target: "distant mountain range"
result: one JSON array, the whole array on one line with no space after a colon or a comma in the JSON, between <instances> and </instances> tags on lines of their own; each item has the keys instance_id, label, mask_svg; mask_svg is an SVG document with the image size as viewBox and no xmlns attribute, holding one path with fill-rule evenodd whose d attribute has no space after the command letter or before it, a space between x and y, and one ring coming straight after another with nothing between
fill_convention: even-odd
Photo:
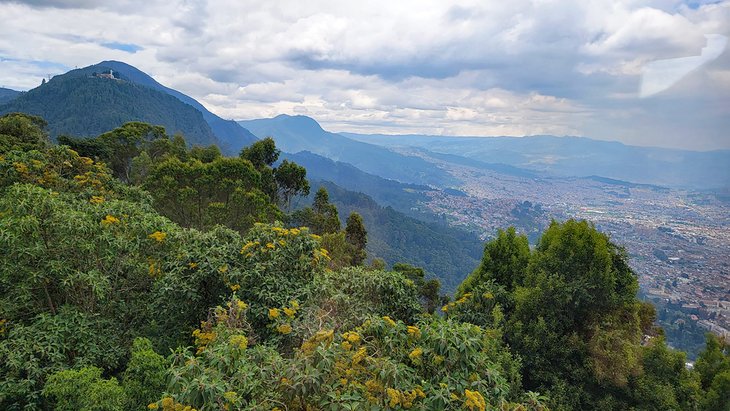
<instances>
[{"instance_id":1,"label":"distant mountain range","mask_svg":"<svg viewBox=\"0 0 730 411\"><path fill-rule=\"evenodd\" d=\"M0 87L0 104L3 104L17 97L20 93L20 92L11 89L3 88Z\"/></svg>"},{"instance_id":2,"label":"distant mountain range","mask_svg":"<svg viewBox=\"0 0 730 411\"><path fill-rule=\"evenodd\" d=\"M238 123L260 138L271 136L282 151L293 153L308 151L338 161L348 163L365 172L406 183L432 185L444 187L458 184L458 180L446 172L419 157L402 155L377 145L353 140L338 134L325 131L314 119L304 116L279 115L273 118L244 121Z\"/></svg>"},{"instance_id":3,"label":"distant mountain range","mask_svg":"<svg viewBox=\"0 0 730 411\"><path fill-rule=\"evenodd\" d=\"M245 146L256 140L255 136L233 121L224 120L210 112L198 102L190 97L161 85L152 78L134 67L117 61L107 61L56 76L46 83L25 93L0 92L0 114L17 111L42 116L49 124L49 132L54 138L62 134L85 137L92 137L117 127L128 121L141 121L164 126L169 134L182 133L189 143L201 145L217 144L228 154L237 154L228 149L232 142L237 146Z\"/></svg>"},{"instance_id":4,"label":"distant mountain range","mask_svg":"<svg viewBox=\"0 0 730 411\"><path fill-rule=\"evenodd\" d=\"M396 135L340 133L344 136L356 140L388 147L418 147L432 152L465 157L484 164L499 163L546 176L571 177L599 176L631 182L694 189L713 189L730 186L730 150L723 150L702 152L651 147L630 146L617 142L600 141L582 137L533 136L527 137L452 137L421 135Z\"/></svg>"}]
</instances>

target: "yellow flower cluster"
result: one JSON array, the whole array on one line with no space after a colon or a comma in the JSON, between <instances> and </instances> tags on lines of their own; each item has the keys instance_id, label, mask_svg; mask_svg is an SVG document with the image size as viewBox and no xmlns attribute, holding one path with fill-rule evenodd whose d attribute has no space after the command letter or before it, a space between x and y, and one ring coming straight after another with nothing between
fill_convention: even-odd
<instances>
[{"instance_id":1,"label":"yellow flower cluster","mask_svg":"<svg viewBox=\"0 0 730 411\"><path fill-rule=\"evenodd\" d=\"M243 335L234 335L229 338L229 343L233 346L235 346L243 350L247 348L248 346L248 339Z\"/></svg>"},{"instance_id":2,"label":"yellow flower cluster","mask_svg":"<svg viewBox=\"0 0 730 411\"><path fill-rule=\"evenodd\" d=\"M292 328L290 324L282 324L278 326L277 325L276 329L278 332L285 335L290 333L292 332Z\"/></svg>"},{"instance_id":3,"label":"yellow flower cluster","mask_svg":"<svg viewBox=\"0 0 730 411\"><path fill-rule=\"evenodd\" d=\"M186 406L180 403L177 403L173 398L169 397L164 397L160 402L163 411L198 411L190 406ZM148 405L148 409L155 410L159 407L158 403L152 403Z\"/></svg>"},{"instance_id":4,"label":"yellow flower cluster","mask_svg":"<svg viewBox=\"0 0 730 411\"><path fill-rule=\"evenodd\" d=\"M296 309L291 308L287 307L285 307L281 310L283 310L286 316L292 318L296 313Z\"/></svg>"},{"instance_id":5,"label":"yellow flower cluster","mask_svg":"<svg viewBox=\"0 0 730 411\"><path fill-rule=\"evenodd\" d=\"M190 269L194 269L198 267L198 263L196 262L190 262L189 261L188 266Z\"/></svg>"},{"instance_id":6,"label":"yellow flower cluster","mask_svg":"<svg viewBox=\"0 0 730 411\"><path fill-rule=\"evenodd\" d=\"M275 319L279 317L280 315L280 310L277 308L269 308L268 313L268 318L271 319Z\"/></svg>"},{"instance_id":7,"label":"yellow flower cluster","mask_svg":"<svg viewBox=\"0 0 730 411\"><path fill-rule=\"evenodd\" d=\"M90 171L83 174L74 176L74 181L76 181L79 185L84 186L90 186L102 190L103 188L103 183L99 178L100 176Z\"/></svg>"},{"instance_id":8,"label":"yellow flower cluster","mask_svg":"<svg viewBox=\"0 0 730 411\"><path fill-rule=\"evenodd\" d=\"M192 335L195 339L195 343L198 347L197 354L202 353L210 342L214 341L216 337L216 333L212 330L207 332L200 330L202 329L197 329L193 331Z\"/></svg>"},{"instance_id":9,"label":"yellow flower cluster","mask_svg":"<svg viewBox=\"0 0 730 411\"><path fill-rule=\"evenodd\" d=\"M395 389L391 388L387 388L386 391L389 401L388 403L389 407L393 408L400 405L403 408L408 409L412 407L415 400L419 398L425 398L425 394L420 387L415 388L415 389L407 391L402 391Z\"/></svg>"},{"instance_id":10,"label":"yellow flower cluster","mask_svg":"<svg viewBox=\"0 0 730 411\"><path fill-rule=\"evenodd\" d=\"M440 309L444 312L448 312L451 309L461 304L465 303L468 299L472 297L472 293L466 293L459 298L459 299L444 306Z\"/></svg>"},{"instance_id":11,"label":"yellow flower cluster","mask_svg":"<svg viewBox=\"0 0 730 411\"><path fill-rule=\"evenodd\" d=\"M433 359L433 364L437 366L443 363L445 358L443 356L439 355L435 355Z\"/></svg>"},{"instance_id":12,"label":"yellow flower cluster","mask_svg":"<svg viewBox=\"0 0 730 411\"><path fill-rule=\"evenodd\" d=\"M419 338L421 334L419 328L415 326L407 326L407 331L409 335L410 336L414 338Z\"/></svg>"},{"instance_id":13,"label":"yellow flower cluster","mask_svg":"<svg viewBox=\"0 0 730 411\"><path fill-rule=\"evenodd\" d=\"M418 365L422 363L422 358L423 350L421 347L417 347L409 353L409 357L413 363Z\"/></svg>"},{"instance_id":14,"label":"yellow flower cluster","mask_svg":"<svg viewBox=\"0 0 730 411\"><path fill-rule=\"evenodd\" d=\"M102 196L92 196L89 201L91 204L95 204L96 205L101 204L105 202L105 198Z\"/></svg>"},{"instance_id":15,"label":"yellow flower cluster","mask_svg":"<svg viewBox=\"0 0 730 411\"><path fill-rule=\"evenodd\" d=\"M297 228L287 229L280 227L271 227L272 231L276 232L279 236L295 236L300 234L301 230Z\"/></svg>"},{"instance_id":16,"label":"yellow flower cluster","mask_svg":"<svg viewBox=\"0 0 730 411\"><path fill-rule=\"evenodd\" d=\"M243 254L248 250L251 248L252 248L256 247L260 245L260 242L256 241L254 242L247 242L242 248L240 252L242 254Z\"/></svg>"},{"instance_id":17,"label":"yellow flower cluster","mask_svg":"<svg viewBox=\"0 0 730 411\"><path fill-rule=\"evenodd\" d=\"M483 411L486 409L486 404L485 400L481 394L477 391L471 391L467 389L465 391L465 396L464 407L469 409L471 411L476 411L474 410Z\"/></svg>"},{"instance_id":18,"label":"yellow flower cluster","mask_svg":"<svg viewBox=\"0 0 730 411\"><path fill-rule=\"evenodd\" d=\"M342 335L343 339L351 343L356 343L360 342L361 338L359 334L357 332L349 331Z\"/></svg>"},{"instance_id":19,"label":"yellow flower cluster","mask_svg":"<svg viewBox=\"0 0 730 411\"><path fill-rule=\"evenodd\" d=\"M29 170L26 164L21 162L14 162L13 165L16 171L22 175L27 174Z\"/></svg>"},{"instance_id":20,"label":"yellow flower cluster","mask_svg":"<svg viewBox=\"0 0 730 411\"><path fill-rule=\"evenodd\" d=\"M105 218L101 220L101 224L105 226L107 226L120 223L120 221L118 218L111 215L106 215L106 217Z\"/></svg>"},{"instance_id":21,"label":"yellow flower cluster","mask_svg":"<svg viewBox=\"0 0 730 411\"><path fill-rule=\"evenodd\" d=\"M235 402L238 397L237 393L232 391L228 391L223 394L224 399L229 402Z\"/></svg>"},{"instance_id":22,"label":"yellow flower cluster","mask_svg":"<svg viewBox=\"0 0 730 411\"><path fill-rule=\"evenodd\" d=\"M224 274L228 272L229 270L229 268L227 264L223 264L225 265L218 267L218 272L222 274Z\"/></svg>"},{"instance_id":23,"label":"yellow flower cluster","mask_svg":"<svg viewBox=\"0 0 730 411\"><path fill-rule=\"evenodd\" d=\"M314 352L314 351L320 344L324 343L328 349L334 338L334 330L321 330L316 333L311 337L302 343L301 348L302 353L309 355Z\"/></svg>"},{"instance_id":24,"label":"yellow flower cluster","mask_svg":"<svg viewBox=\"0 0 730 411\"><path fill-rule=\"evenodd\" d=\"M395 327L396 325L395 321L393 320L388 316L383 316L382 318L385 322L385 323L391 327Z\"/></svg>"},{"instance_id":25,"label":"yellow flower cluster","mask_svg":"<svg viewBox=\"0 0 730 411\"><path fill-rule=\"evenodd\" d=\"M230 284L230 289L234 292L238 291L240 289L240 285L238 284L232 284L231 286Z\"/></svg>"},{"instance_id":26,"label":"yellow flower cluster","mask_svg":"<svg viewBox=\"0 0 730 411\"><path fill-rule=\"evenodd\" d=\"M160 242L160 243L164 241L167 235L166 233L159 231L155 231L155 232L149 235L148 234L148 238L154 239L155 241Z\"/></svg>"},{"instance_id":27,"label":"yellow flower cluster","mask_svg":"<svg viewBox=\"0 0 730 411\"><path fill-rule=\"evenodd\" d=\"M358 349L358 351L353 355L352 360L353 367L361 363L367 356L367 351L366 347L362 347Z\"/></svg>"},{"instance_id":28,"label":"yellow flower cluster","mask_svg":"<svg viewBox=\"0 0 730 411\"><path fill-rule=\"evenodd\" d=\"M148 260L149 269L148 267L148 272L151 277L155 277L159 275L161 272L160 266L154 259L150 258Z\"/></svg>"}]
</instances>

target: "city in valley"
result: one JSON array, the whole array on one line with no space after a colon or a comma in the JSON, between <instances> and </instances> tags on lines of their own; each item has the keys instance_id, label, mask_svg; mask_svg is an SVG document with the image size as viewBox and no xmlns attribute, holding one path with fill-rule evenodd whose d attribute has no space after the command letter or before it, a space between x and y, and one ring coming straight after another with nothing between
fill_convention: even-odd
<instances>
[{"instance_id":1,"label":"city in valley","mask_svg":"<svg viewBox=\"0 0 730 411\"><path fill-rule=\"evenodd\" d=\"M639 277L642 294L660 307L669 307L686 314L686 319L671 319L675 322L691 321L704 330L710 330L720 335L730 336L730 203L715 194L671 189L657 186L635 184L595 177L579 178L552 178L511 175L482 168L457 165L427 157L421 151L421 155L464 182L458 190L428 191L429 201L423 206L432 212L444 216L453 225L464 227L486 239L492 237L498 229L512 224L520 231L527 234L533 244L552 219L561 220L576 218L589 220L628 251L632 267ZM677 324L661 324L666 327Z\"/></svg>"}]
</instances>

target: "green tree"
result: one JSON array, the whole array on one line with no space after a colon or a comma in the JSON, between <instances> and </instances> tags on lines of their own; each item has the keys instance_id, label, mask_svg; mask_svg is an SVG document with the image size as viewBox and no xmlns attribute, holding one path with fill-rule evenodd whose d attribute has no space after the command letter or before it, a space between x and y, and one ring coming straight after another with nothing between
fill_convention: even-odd
<instances>
[{"instance_id":1,"label":"green tree","mask_svg":"<svg viewBox=\"0 0 730 411\"><path fill-rule=\"evenodd\" d=\"M419 291L420 296L426 312L433 315L440 302L440 295L439 293L441 285L438 279L425 280L425 272L422 268L413 266L406 263L397 263L392 266L393 271L399 272L405 275L409 280L413 281L416 287Z\"/></svg>"},{"instance_id":2,"label":"green tree","mask_svg":"<svg viewBox=\"0 0 730 411\"><path fill-rule=\"evenodd\" d=\"M267 167L271 168L278 159L281 151L276 148L274 140L270 137L267 137L263 139L255 142L251 145L242 149L240 153L240 157L248 160L253 164L256 169L260 170Z\"/></svg>"},{"instance_id":3,"label":"green tree","mask_svg":"<svg viewBox=\"0 0 730 411\"><path fill-rule=\"evenodd\" d=\"M133 343L130 359L123 374L122 386L126 395L128 405L126 409L142 409L159 398L163 392L166 386L166 373L169 365L166 359L155 352L149 339L143 338L136 338Z\"/></svg>"},{"instance_id":4,"label":"green tree","mask_svg":"<svg viewBox=\"0 0 730 411\"><path fill-rule=\"evenodd\" d=\"M367 233L361 216L357 212L352 212L348 217L346 222L345 235L346 241L353 247L352 264L355 265L362 265L366 257Z\"/></svg>"},{"instance_id":5,"label":"green tree","mask_svg":"<svg viewBox=\"0 0 730 411\"><path fill-rule=\"evenodd\" d=\"M284 160L274 171L274 179L277 185L279 202L281 206L287 209L291 208L291 201L294 196L303 195L308 195L310 188L308 181L306 179L306 169L300 166L295 163Z\"/></svg>"},{"instance_id":6,"label":"green tree","mask_svg":"<svg viewBox=\"0 0 730 411\"><path fill-rule=\"evenodd\" d=\"M505 231L500 229L495 239L486 243L481 263L473 273L466 278L459 288L459 295L468 292L476 285L492 279L498 285L504 286L507 291L513 291L516 286L522 285L523 279L526 274L530 256L529 242L526 236L517 234L514 227L510 227Z\"/></svg>"},{"instance_id":7,"label":"green tree","mask_svg":"<svg viewBox=\"0 0 730 411\"><path fill-rule=\"evenodd\" d=\"M280 212L276 207L259 188L260 177L249 161L237 158L218 157L210 162L203 162L195 158L184 162L173 156L153 166L144 182L143 187L153 195L155 207L163 214L184 227L207 229L217 224L221 224L242 232L247 231L256 221L272 221L280 217Z\"/></svg>"},{"instance_id":8,"label":"green tree","mask_svg":"<svg viewBox=\"0 0 730 411\"><path fill-rule=\"evenodd\" d=\"M695 368L699 374L702 387L705 391L705 396L702 402L702 408L708 410L726 410L730 408L730 345L727 341L709 333L706 336L706 347L699 355L695 364Z\"/></svg>"},{"instance_id":9,"label":"green tree","mask_svg":"<svg viewBox=\"0 0 730 411\"><path fill-rule=\"evenodd\" d=\"M45 130L47 124L43 119L39 117L21 113L10 113L0 117L0 153L16 150L26 151L31 150L40 150L49 146L48 136Z\"/></svg>"},{"instance_id":10,"label":"green tree","mask_svg":"<svg viewBox=\"0 0 730 411\"><path fill-rule=\"evenodd\" d=\"M292 213L292 219L295 225L308 226L314 234L320 235L337 233L340 229L340 222L337 207L333 204L329 202L329 196L326 188L320 187L315 196L312 207L306 207Z\"/></svg>"},{"instance_id":11,"label":"green tree","mask_svg":"<svg viewBox=\"0 0 730 411\"><path fill-rule=\"evenodd\" d=\"M125 409L126 398L123 390L115 378L105 379L101 377L102 370L93 366L83 368L79 370L67 370L58 372L50 377L43 391L44 396L48 397L55 410L64 411L121 411Z\"/></svg>"}]
</instances>

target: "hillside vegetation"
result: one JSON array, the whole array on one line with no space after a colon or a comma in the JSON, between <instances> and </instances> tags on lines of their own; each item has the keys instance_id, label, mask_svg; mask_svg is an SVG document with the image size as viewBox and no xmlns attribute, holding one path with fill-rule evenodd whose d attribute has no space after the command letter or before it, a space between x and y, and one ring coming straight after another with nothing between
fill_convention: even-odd
<instances>
[{"instance_id":1,"label":"hillside vegetation","mask_svg":"<svg viewBox=\"0 0 730 411\"><path fill-rule=\"evenodd\" d=\"M52 138L62 135L93 137L132 121L139 121L162 126L171 133L183 133L190 144L207 145L220 143L198 110L170 95L123 79L110 79L93 76L104 71L102 67L93 66L89 68L73 70L65 74L53 77L50 81L18 96L0 107L0 114L23 112L43 117L48 123L48 130Z\"/></svg>"},{"instance_id":2,"label":"hillside vegetation","mask_svg":"<svg viewBox=\"0 0 730 411\"><path fill-rule=\"evenodd\" d=\"M627 264L625 252L586 221L553 222L531 251L526 238L509 228L485 245L480 263L459 287L453 301L438 296L438 282L426 280L422 269L406 264L365 266L368 228L359 214L350 213L344 228L326 190L318 190L311 207L290 214L292 199L310 193L305 169L290 161L277 162L280 153L270 138L247 147L236 157L222 157L217 147L189 148L181 138L170 138L163 128L132 122L88 140L66 138L67 145L51 145L43 119L23 114L0 116L0 349L0 409L111 410L405 410L687 410L726 410L730 404L730 357L728 344L710 335L693 371L684 368L685 354L668 349L660 330L653 325L654 307L636 299L637 279ZM309 226L291 225L296 218Z\"/></svg>"}]
</instances>

